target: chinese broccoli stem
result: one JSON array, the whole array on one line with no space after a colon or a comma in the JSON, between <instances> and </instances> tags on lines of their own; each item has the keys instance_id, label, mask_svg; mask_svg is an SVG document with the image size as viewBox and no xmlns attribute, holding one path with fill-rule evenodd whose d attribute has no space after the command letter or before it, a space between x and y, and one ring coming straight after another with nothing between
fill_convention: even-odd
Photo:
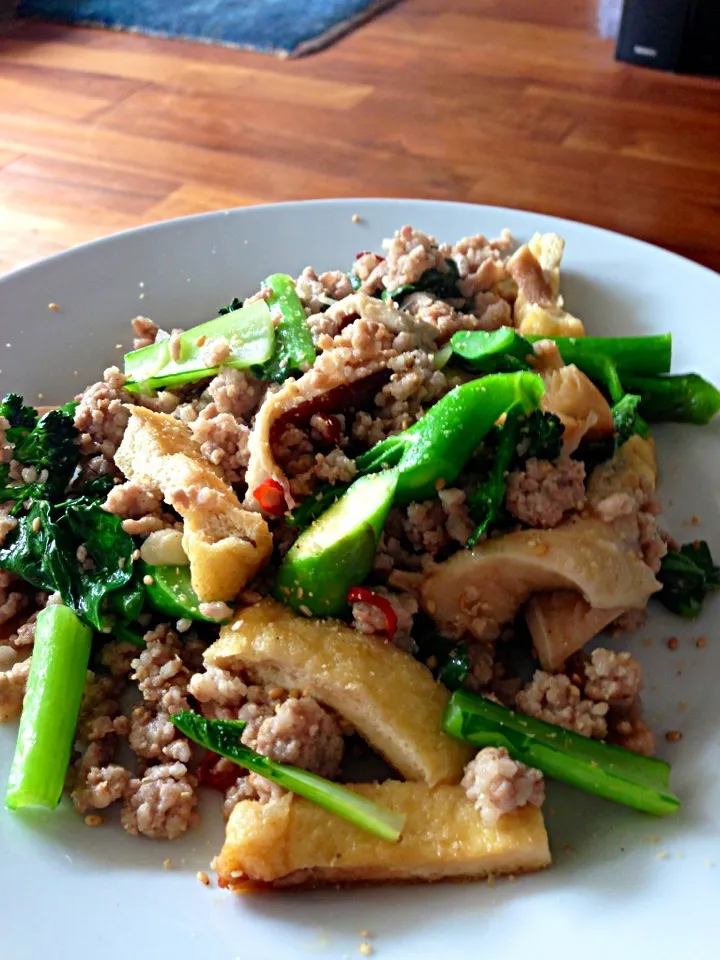
<instances>
[{"instance_id":1,"label":"chinese broccoli stem","mask_svg":"<svg viewBox=\"0 0 720 960\"><path fill-rule=\"evenodd\" d=\"M452 484L480 443L502 414L517 405L525 412L537 408L544 391L541 377L528 371L504 374L492 374L457 387L429 409L418 423L401 433L377 444L355 461L360 473L376 472L386 467L399 466L399 475L395 502L405 503L434 496L442 486Z\"/></svg>"},{"instance_id":2,"label":"chinese broccoli stem","mask_svg":"<svg viewBox=\"0 0 720 960\"><path fill-rule=\"evenodd\" d=\"M92 631L68 607L56 605L47 607L38 614L34 647L15 753L10 771L5 803L9 810L15 810L29 806L56 808L62 793L75 736L92 642Z\"/></svg>"},{"instance_id":3,"label":"chinese broccoli stem","mask_svg":"<svg viewBox=\"0 0 720 960\"><path fill-rule=\"evenodd\" d=\"M292 373L305 372L313 366L316 356L316 352L308 324L304 308L295 290L295 284L291 277L283 274L275 274L265 280L263 286L272 290L267 302L271 312L279 311L279 319L275 329L276 336L274 353L262 369L264 378L281 382Z\"/></svg>"},{"instance_id":4,"label":"chinese broccoli stem","mask_svg":"<svg viewBox=\"0 0 720 960\"><path fill-rule=\"evenodd\" d=\"M393 842L399 840L405 821L405 816L366 799L348 788L301 769L277 762L258 753L241 743L240 738L246 723L239 721L210 720L191 711L184 710L170 718L175 726L184 734L204 747L273 782L353 824L361 829L382 839Z\"/></svg>"},{"instance_id":5,"label":"chinese broccoli stem","mask_svg":"<svg viewBox=\"0 0 720 960\"><path fill-rule=\"evenodd\" d=\"M480 696L463 691L456 691L452 696L443 720L443 729L449 735L468 742L480 749L487 746L504 747L513 758L589 793L659 816L673 813L681 803L669 787L670 765L663 761L646 757L606 743L593 740L551 724L511 711Z\"/></svg>"},{"instance_id":6,"label":"chinese broccoli stem","mask_svg":"<svg viewBox=\"0 0 720 960\"><path fill-rule=\"evenodd\" d=\"M602 355L612 362L618 374L628 373L646 376L669 373L671 367L672 345L672 334L627 337L568 337L546 338L535 336L527 336L528 340L533 343L543 339L550 339L554 340L565 363L569 364L574 363L583 370L583 363L591 363L598 355Z\"/></svg>"},{"instance_id":7,"label":"chinese broccoli stem","mask_svg":"<svg viewBox=\"0 0 720 960\"><path fill-rule=\"evenodd\" d=\"M468 497L468 505L471 517L478 524L465 545L469 548L474 547L481 536L485 534L497 517L506 495L506 476L516 452L518 439L520 410L514 408L509 410L500 434L500 439L488 478L471 492Z\"/></svg>"},{"instance_id":8,"label":"chinese broccoli stem","mask_svg":"<svg viewBox=\"0 0 720 960\"><path fill-rule=\"evenodd\" d=\"M627 375L622 378L627 391L640 395L640 412L649 422L679 422L707 425L720 410L720 390L697 374L686 374L657 377Z\"/></svg>"}]
</instances>

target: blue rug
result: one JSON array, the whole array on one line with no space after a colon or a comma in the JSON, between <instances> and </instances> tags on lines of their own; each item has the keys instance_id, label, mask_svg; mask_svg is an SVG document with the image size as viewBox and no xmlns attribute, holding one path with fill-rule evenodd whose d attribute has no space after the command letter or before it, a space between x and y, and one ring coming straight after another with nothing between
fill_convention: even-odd
<instances>
[{"instance_id":1,"label":"blue rug","mask_svg":"<svg viewBox=\"0 0 720 960\"><path fill-rule=\"evenodd\" d=\"M301 55L328 44L397 0L22 0L17 11L18 16L137 32L146 35L187 39L272 53L284 57Z\"/></svg>"}]
</instances>

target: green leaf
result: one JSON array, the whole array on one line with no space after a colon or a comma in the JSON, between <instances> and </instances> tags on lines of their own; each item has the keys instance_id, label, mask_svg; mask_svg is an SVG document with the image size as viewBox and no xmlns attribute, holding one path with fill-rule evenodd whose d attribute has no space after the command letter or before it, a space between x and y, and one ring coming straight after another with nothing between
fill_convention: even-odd
<instances>
[{"instance_id":1,"label":"green leaf","mask_svg":"<svg viewBox=\"0 0 720 960\"><path fill-rule=\"evenodd\" d=\"M310 801L375 836L393 842L399 839L404 825L405 817L368 800L345 787L304 770L274 761L241 744L241 736L246 723L239 721L210 720L190 711L184 710L170 718L175 726L186 736L210 750Z\"/></svg>"},{"instance_id":2,"label":"green leaf","mask_svg":"<svg viewBox=\"0 0 720 960\"><path fill-rule=\"evenodd\" d=\"M293 373L301 373L310 369L315 362L316 352L303 306L295 290L295 283L290 276L276 273L265 280L263 286L274 291L267 301L269 309L279 311L280 316L275 331L276 336L274 354L263 366L262 378L282 382Z\"/></svg>"},{"instance_id":3,"label":"green leaf","mask_svg":"<svg viewBox=\"0 0 720 960\"><path fill-rule=\"evenodd\" d=\"M706 595L720 586L720 567L715 565L707 543L703 541L696 541L682 546L679 551L670 550L662 560L658 578L663 585L662 591L656 596L670 611L688 619L694 619L699 615Z\"/></svg>"}]
</instances>

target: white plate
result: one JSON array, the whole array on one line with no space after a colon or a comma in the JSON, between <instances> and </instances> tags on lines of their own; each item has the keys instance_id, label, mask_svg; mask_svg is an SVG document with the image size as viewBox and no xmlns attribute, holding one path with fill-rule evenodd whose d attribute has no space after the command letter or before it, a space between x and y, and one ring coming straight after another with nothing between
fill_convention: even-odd
<instances>
[{"instance_id":1,"label":"white plate","mask_svg":"<svg viewBox=\"0 0 720 960\"><path fill-rule=\"evenodd\" d=\"M115 824L91 830L64 805L54 813L29 818L0 811L0 955L7 960L165 958L355 958L365 928L382 960L508 956L557 957L579 952L585 960L652 958L717 958L720 921L720 709L716 685L720 672L720 638L715 628L720 602L716 595L699 622L688 624L653 607L650 623L625 644L645 664L647 716L659 735L659 753L674 763L673 782L684 803L678 815L660 821L552 784L546 811L555 864L547 873L510 883L391 888L235 897L197 883L196 871L206 869L224 834L217 798L205 799L203 829L171 844L130 838ZM689 261L631 239L580 224L519 211L420 201L356 200L258 207L179 220L119 235L52 258L0 280L0 360L2 391L22 391L28 400L62 401L100 376L104 367L122 360L118 343L129 344L128 319L143 312L167 327L204 321L235 295L247 295L272 271L296 272L309 263L319 269L347 268L357 251L378 248L381 239L406 222L448 241L480 231L494 236L506 225L522 240L536 231L557 231L567 239L562 285L569 307L594 334L674 332L674 370L698 372L720 383L719 277ZM658 430L666 523L682 541L704 536L720 554L718 487L720 422L708 428L670 427ZM0 792L11 760L15 729L0 727ZM683 741L669 745L662 737L667 729L681 729ZM665 644L672 633L681 641L674 653ZM704 650L693 643L703 633L710 639ZM701 517L700 527L688 524L692 514ZM162 869L169 856L176 866Z\"/></svg>"}]
</instances>

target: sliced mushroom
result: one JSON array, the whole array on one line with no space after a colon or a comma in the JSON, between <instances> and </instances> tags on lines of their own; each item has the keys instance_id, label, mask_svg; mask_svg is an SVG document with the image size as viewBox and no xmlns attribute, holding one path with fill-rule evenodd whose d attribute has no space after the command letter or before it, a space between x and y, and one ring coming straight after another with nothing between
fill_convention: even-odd
<instances>
[{"instance_id":1,"label":"sliced mushroom","mask_svg":"<svg viewBox=\"0 0 720 960\"><path fill-rule=\"evenodd\" d=\"M560 669L568 657L582 648L595 636L629 608L621 607L606 609L593 608L579 593L571 591L556 591L532 596L524 613L542 668L551 672ZM657 465L654 441L635 435L619 449L613 458L595 469L589 479L587 487L589 505L596 507L609 498L629 494L633 497L643 483L654 489L657 476ZM622 526L616 522L615 529Z\"/></svg>"},{"instance_id":2,"label":"sliced mushroom","mask_svg":"<svg viewBox=\"0 0 720 960\"><path fill-rule=\"evenodd\" d=\"M272 551L272 537L266 522L259 514L242 509L235 493L220 476L217 468L204 458L186 426L173 417L131 405L132 414L122 442L115 456L115 462L127 477L153 493L160 494L184 518L183 547L190 561L192 587L202 602L232 600L266 563Z\"/></svg>"},{"instance_id":3,"label":"sliced mushroom","mask_svg":"<svg viewBox=\"0 0 720 960\"><path fill-rule=\"evenodd\" d=\"M457 637L468 631L479 640L492 640L498 635L501 625L509 622L531 595L539 591L570 589L579 592L594 609L609 610L644 607L650 595L660 589L660 585L636 551L609 525L593 518L583 517L551 530L524 530L486 541L470 551L462 551L435 567L424 580L420 592L422 606L446 635Z\"/></svg>"},{"instance_id":4,"label":"sliced mushroom","mask_svg":"<svg viewBox=\"0 0 720 960\"><path fill-rule=\"evenodd\" d=\"M357 348L352 335L342 331L334 340L333 345L319 355L312 369L296 380L289 378L278 391L267 396L257 415L248 443L250 456L246 477L248 490L245 503L249 508L256 508L253 493L261 483L270 478L279 483L283 488L287 505L291 508L295 505L285 473L276 462L272 452L273 428L283 422L297 419L301 409L307 405L308 419L316 409L310 405L320 398L364 380L385 369L389 360L405 351L400 334L410 332L419 337L422 346L430 352L434 351L437 329L364 293L355 293L336 304L327 311L329 316L361 318L367 322L372 339L372 354Z\"/></svg>"}]
</instances>

